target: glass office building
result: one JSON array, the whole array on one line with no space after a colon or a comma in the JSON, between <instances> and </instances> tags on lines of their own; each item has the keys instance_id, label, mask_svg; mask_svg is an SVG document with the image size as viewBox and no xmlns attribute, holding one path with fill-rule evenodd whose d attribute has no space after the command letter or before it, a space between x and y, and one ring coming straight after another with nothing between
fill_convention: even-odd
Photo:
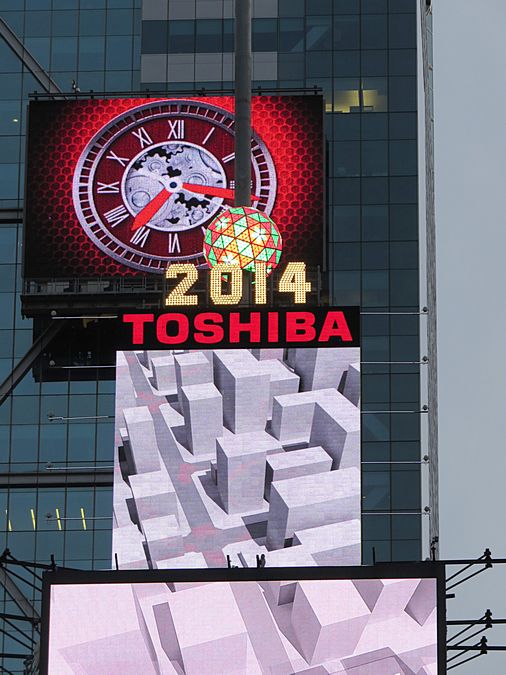
<instances>
[{"instance_id":1,"label":"glass office building","mask_svg":"<svg viewBox=\"0 0 506 675\"><path fill-rule=\"evenodd\" d=\"M429 554L428 507L435 509L436 480L429 495L428 434L426 355L427 317L421 309L427 301L424 259L427 222L431 223L431 131L430 2L413 0L253 0L253 75L255 92L280 89L305 92L316 87L325 97L328 258L330 293L335 303L362 307L362 410L363 562L419 559ZM20 306L26 106L29 94L102 92L205 93L233 89L233 0L0 0L0 315L0 426L0 550L7 548L17 559L47 563L52 553L58 565L97 569L111 566L111 537L114 389L111 370L94 369L93 354L83 354L78 342L58 364L58 373L47 374L52 344L45 345L39 358L24 360L34 341L32 320L23 318ZM3 654L24 652L11 625L0 636ZM19 659L5 658L2 665L11 672L24 672ZM16 612L16 603L4 593L4 612ZM8 381L14 369L28 363L27 373ZM22 587L32 601L38 595Z\"/></svg>"}]
</instances>

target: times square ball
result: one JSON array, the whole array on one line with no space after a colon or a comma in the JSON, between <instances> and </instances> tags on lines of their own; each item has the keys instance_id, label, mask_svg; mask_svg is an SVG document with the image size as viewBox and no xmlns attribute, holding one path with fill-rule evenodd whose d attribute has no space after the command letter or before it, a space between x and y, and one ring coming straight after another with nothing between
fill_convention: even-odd
<instances>
[{"instance_id":1,"label":"times square ball","mask_svg":"<svg viewBox=\"0 0 506 675\"><path fill-rule=\"evenodd\" d=\"M266 263L268 274L279 264L282 252L282 238L279 230L275 223L265 213L250 207L233 207L223 212L212 221L207 228L204 238L204 255L210 268L220 264L236 265L245 270L254 271L256 261Z\"/></svg>"}]
</instances>

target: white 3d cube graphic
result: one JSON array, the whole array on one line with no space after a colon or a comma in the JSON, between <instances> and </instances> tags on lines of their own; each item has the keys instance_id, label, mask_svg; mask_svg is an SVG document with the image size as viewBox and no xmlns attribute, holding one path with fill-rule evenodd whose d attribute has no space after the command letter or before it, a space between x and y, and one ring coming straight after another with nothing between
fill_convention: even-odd
<instances>
[{"instance_id":1,"label":"white 3d cube graphic","mask_svg":"<svg viewBox=\"0 0 506 675\"><path fill-rule=\"evenodd\" d=\"M300 545L307 551L311 553L318 564L323 565L353 565L360 559L361 549L361 523L359 519L323 525L318 527L295 531L293 541L294 546Z\"/></svg>"},{"instance_id":2,"label":"white 3d cube graphic","mask_svg":"<svg viewBox=\"0 0 506 675\"><path fill-rule=\"evenodd\" d=\"M181 388L184 386L208 383L212 383L213 379L213 372L212 365L202 352L194 352L175 356L175 369L178 398L180 405L182 405Z\"/></svg>"},{"instance_id":3,"label":"white 3d cube graphic","mask_svg":"<svg viewBox=\"0 0 506 675\"><path fill-rule=\"evenodd\" d=\"M176 390L176 383L175 360L173 354L170 354L156 357L151 360L151 365L153 376L153 383L156 389L160 391L165 391L169 390L174 391Z\"/></svg>"},{"instance_id":4,"label":"white 3d cube graphic","mask_svg":"<svg viewBox=\"0 0 506 675\"><path fill-rule=\"evenodd\" d=\"M274 436L284 443L297 442L309 442L313 421L316 402L333 396L338 393L336 389L323 389L323 390L304 392L275 396L273 400L272 413L272 432Z\"/></svg>"},{"instance_id":5,"label":"white 3d cube graphic","mask_svg":"<svg viewBox=\"0 0 506 675\"><path fill-rule=\"evenodd\" d=\"M298 477L304 475L317 474L331 469L332 463L331 457L319 446L300 450L273 454L267 457L265 489L265 499L269 499L271 483L275 481Z\"/></svg>"},{"instance_id":6,"label":"white 3d cube graphic","mask_svg":"<svg viewBox=\"0 0 506 675\"><path fill-rule=\"evenodd\" d=\"M225 509L228 514L257 510L262 508L264 491L266 458L267 450L276 442L264 431L239 434L232 438L228 437L217 439L217 485Z\"/></svg>"},{"instance_id":7,"label":"white 3d cube graphic","mask_svg":"<svg viewBox=\"0 0 506 675\"><path fill-rule=\"evenodd\" d=\"M185 675L223 675L227 673L247 673L247 630L230 587L229 583L213 583L184 590L171 596L170 611L178 645L181 653Z\"/></svg>"},{"instance_id":8,"label":"white 3d cube graphic","mask_svg":"<svg viewBox=\"0 0 506 675\"><path fill-rule=\"evenodd\" d=\"M256 368L257 372L265 374L269 376L270 384L270 393L268 414L269 420L272 416L273 397L293 393L297 393L299 390L300 380L299 376L289 370L283 363L278 360L272 359L266 360L259 361Z\"/></svg>"},{"instance_id":9,"label":"white 3d cube graphic","mask_svg":"<svg viewBox=\"0 0 506 675\"><path fill-rule=\"evenodd\" d=\"M353 652L369 619L369 610L351 581L329 581L324 584L317 581L304 581L299 583L295 591L291 620L301 651L308 663L313 664L323 661L348 655ZM333 586L338 588L339 602L335 601Z\"/></svg>"},{"instance_id":10,"label":"white 3d cube graphic","mask_svg":"<svg viewBox=\"0 0 506 675\"><path fill-rule=\"evenodd\" d=\"M360 360L360 350L356 348L343 348L329 349L307 348L305 349L294 349L293 362L294 371L301 377L301 390L305 391L317 389L336 388L340 385L343 374L349 367L351 357L354 362Z\"/></svg>"},{"instance_id":11,"label":"white 3d cube graphic","mask_svg":"<svg viewBox=\"0 0 506 675\"><path fill-rule=\"evenodd\" d=\"M360 392L361 388L360 384L360 363L350 364L350 365L347 371L346 380L343 393L350 402L357 406L360 404Z\"/></svg>"},{"instance_id":12,"label":"white 3d cube graphic","mask_svg":"<svg viewBox=\"0 0 506 675\"><path fill-rule=\"evenodd\" d=\"M293 537L295 531L358 518L360 514L360 504L359 471L356 467L342 470L298 477L271 483L270 504L267 531L267 546L271 549L284 548L285 540Z\"/></svg>"},{"instance_id":13,"label":"white 3d cube graphic","mask_svg":"<svg viewBox=\"0 0 506 675\"><path fill-rule=\"evenodd\" d=\"M353 467L358 465L360 456L360 411L343 396L335 391L335 395L321 402L317 402L315 406L310 438L310 445L321 445L333 460L332 469Z\"/></svg>"},{"instance_id":14,"label":"white 3d cube graphic","mask_svg":"<svg viewBox=\"0 0 506 675\"><path fill-rule=\"evenodd\" d=\"M245 350L215 350L214 358L215 384L223 395L224 417L224 422L228 429L236 434L254 431L264 431L269 411L270 389L270 379L269 375L258 370L259 363L251 353Z\"/></svg>"},{"instance_id":15,"label":"white 3d cube graphic","mask_svg":"<svg viewBox=\"0 0 506 675\"><path fill-rule=\"evenodd\" d=\"M142 529L150 555L153 561L163 560L171 557L180 556L184 554L184 548L179 525L177 518L173 515L168 515L142 521Z\"/></svg>"},{"instance_id":16,"label":"white 3d cube graphic","mask_svg":"<svg viewBox=\"0 0 506 675\"><path fill-rule=\"evenodd\" d=\"M166 515L177 515L177 499L174 486L169 476L165 470L140 474L130 476L130 485L136 508L139 518L141 521Z\"/></svg>"},{"instance_id":17,"label":"white 3d cube graphic","mask_svg":"<svg viewBox=\"0 0 506 675\"><path fill-rule=\"evenodd\" d=\"M135 408L129 408L124 410L124 414L131 454L131 459L135 473L143 473L157 471L160 469L160 459L152 416L147 406L140 406Z\"/></svg>"},{"instance_id":18,"label":"white 3d cube graphic","mask_svg":"<svg viewBox=\"0 0 506 675\"><path fill-rule=\"evenodd\" d=\"M211 383L182 386L181 391L182 407L187 434L188 448L194 455L211 453L215 450L217 438L223 435L223 415L222 396L216 387Z\"/></svg>"}]
</instances>

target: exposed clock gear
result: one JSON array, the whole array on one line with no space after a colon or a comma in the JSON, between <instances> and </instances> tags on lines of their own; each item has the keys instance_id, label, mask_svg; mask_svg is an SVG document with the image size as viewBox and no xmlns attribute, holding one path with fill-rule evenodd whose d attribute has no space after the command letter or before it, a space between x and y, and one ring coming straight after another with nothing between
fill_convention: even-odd
<instances>
[{"instance_id":1,"label":"exposed clock gear","mask_svg":"<svg viewBox=\"0 0 506 675\"><path fill-rule=\"evenodd\" d=\"M124 192L129 209L135 215L145 207L165 186L162 177L168 176L173 177L177 176L182 182L198 185L205 185L222 187L226 185L226 175L220 163L211 153L190 143L174 143L160 144L137 157L124 177ZM224 201L219 198L210 199L203 195L198 195L188 190L180 189L172 195L150 221L149 227L167 231L179 231L192 228L215 215Z\"/></svg>"}]
</instances>

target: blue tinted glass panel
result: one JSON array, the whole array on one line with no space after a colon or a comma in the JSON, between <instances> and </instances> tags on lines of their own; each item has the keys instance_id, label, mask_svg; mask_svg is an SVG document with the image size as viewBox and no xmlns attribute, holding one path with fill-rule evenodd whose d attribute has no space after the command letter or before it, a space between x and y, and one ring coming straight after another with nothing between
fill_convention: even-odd
<instances>
[{"instance_id":1,"label":"blue tinted glass panel","mask_svg":"<svg viewBox=\"0 0 506 675\"><path fill-rule=\"evenodd\" d=\"M223 22L220 20L198 20L196 23L196 52L221 52L223 47Z\"/></svg>"},{"instance_id":2,"label":"blue tinted glass panel","mask_svg":"<svg viewBox=\"0 0 506 675\"><path fill-rule=\"evenodd\" d=\"M316 51L328 50L332 48L332 18L329 16L317 16L313 17L309 16L306 19L306 49L309 50L318 50Z\"/></svg>"},{"instance_id":3,"label":"blue tinted glass panel","mask_svg":"<svg viewBox=\"0 0 506 675\"><path fill-rule=\"evenodd\" d=\"M279 52L302 52L304 49L304 20L301 18L289 18L285 19L280 19L279 48Z\"/></svg>"},{"instance_id":4,"label":"blue tinted glass panel","mask_svg":"<svg viewBox=\"0 0 506 675\"><path fill-rule=\"evenodd\" d=\"M363 15L361 21L361 45L362 49L387 49L388 26L387 21L387 16L380 14L376 15L370 14L372 15Z\"/></svg>"},{"instance_id":5,"label":"blue tinted glass panel","mask_svg":"<svg viewBox=\"0 0 506 675\"><path fill-rule=\"evenodd\" d=\"M51 13L48 11L37 11L33 12L25 12L25 22L24 33L25 37L29 37L36 36L34 37L48 36L50 35L51 23Z\"/></svg>"},{"instance_id":6,"label":"blue tinted glass panel","mask_svg":"<svg viewBox=\"0 0 506 675\"><path fill-rule=\"evenodd\" d=\"M364 50L361 54L361 73L365 76L386 76L388 73L388 54L387 50L378 50Z\"/></svg>"},{"instance_id":7,"label":"blue tinted glass panel","mask_svg":"<svg viewBox=\"0 0 506 675\"><path fill-rule=\"evenodd\" d=\"M360 175L360 143L351 141L349 142L337 142L333 144L333 176L338 177L356 176Z\"/></svg>"},{"instance_id":8,"label":"blue tinted glass panel","mask_svg":"<svg viewBox=\"0 0 506 675\"><path fill-rule=\"evenodd\" d=\"M252 43L253 51L278 51L277 28L277 19L263 19L259 18L252 21Z\"/></svg>"},{"instance_id":9,"label":"blue tinted glass panel","mask_svg":"<svg viewBox=\"0 0 506 675\"><path fill-rule=\"evenodd\" d=\"M366 114L362 116L361 135L363 140L380 140L388 138L388 114L378 113L376 115L370 115Z\"/></svg>"},{"instance_id":10,"label":"blue tinted glass panel","mask_svg":"<svg viewBox=\"0 0 506 675\"><path fill-rule=\"evenodd\" d=\"M417 68L417 54L415 49L404 49L400 50L389 50L389 74L392 76L416 76Z\"/></svg>"},{"instance_id":11,"label":"blue tinted glass panel","mask_svg":"<svg viewBox=\"0 0 506 675\"><path fill-rule=\"evenodd\" d=\"M407 48L412 48L416 46L416 17L412 14L393 14L389 16L389 46L392 49Z\"/></svg>"},{"instance_id":12,"label":"blue tinted glass panel","mask_svg":"<svg viewBox=\"0 0 506 675\"><path fill-rule=\"evenodd\" d=\"M357 206L334 206L332 209L331 241L360 241L360 208Z\"/></svg>"},{"instance_id":13,"label":"blue tinted glass panel","mask_svg":"<svg viewBox=\"0 0 506 675\"><path fill-rule=\"evenodd\" d=\"M85 12L81 12L79 16L79 34L83 36L92 36L103 35L105 32L105 21L106 15L104 11L94 10L90 10Z\"/></svg>"},{"instance_id":14,"label":"blue tinted glass panel","mask_svg":"<svg viewBox=\"0 0 506 675\"><path fill-rule=\"evenodd\" d=\"M389 208L385 205L369 205L362 207L362 236L364 240L371 241L383 241L388 239L389 227Z\"/></svg>"},{"instance_id":15,"label":"blue tinted glass panel","mask_svg":"<svg viewBox=\"0 0 506 675\"><path fill-rule=\"evenodd\" d=\"M280 79L295 80L303 78L305 70L305 61L304 54L290 53L292 54L279 54L278 59L278 75Z\"/></svg>"},{"instance_id":16,"label":"blue tinted glass panel","mask_svg":"<svg viewBox=\"0 0 506 675\"><path fill-rule=\"evenodd\" d=\"M167 53L168 47L168 26L167 22L157 21L143 21L142 26L142 45L141 49L143 54Z\"/></svg>"},{"instance_id":17,"label":"blue tinted glass panel","mask_svg":"<svg viewBox=\"0 0 506 675\"><path fill-rule=\"evenodd\" d=\"M361 7L362 13L384 13L388 11L388 0L361 0Z\"/></svg>"},{"instance_id":18,"label":"blue tinted glass panel","mask_svg":"<svg viewBox=\"0 0 506 675\"><path fill-rule=\"evenodd\" d=\"M105 44L105 40L103 36L99 37L81 37L79 40L79 69L92 71L99 70L103 70L104 66ZM83 87L81 77L80 78L80 84L81 88L94 88L92 87ZM103 82L103 76L101 73L101 78Z\"/></svg>"},{"instance_id":19,"label":"blue tinted glass panel","mask_svg":"<svg viewBox=\"0 0 506 675\"><path fill-rule=\"evenodd\" d=\"M334 16L334 24L333 43L334 49L360 49L360 31L359 16Z\"/></svg>"},{"instance_id":20,"label":"blue tinted glass panel","mask_svg":"<svg viewBox=\"0 0 506 675\"><path fill-rule=\"evenodd\" d=\"M390 175L413 175L417 174L417 140L396 140L390 142L389 153L390 151Z\"/></svg>"},{"instance_id":21,"label":"blue tinted glass panel","mask_svg":"<svg viewBox=\"0 0 506 675\"><path fill-rule=\"evenodd\" d=\"M280 17L300 17L304 16L305 9L304 4L304 0L278 0L278 11Z\"/></svg>"},{"instance_id":22,"label":"blue tinted glass panel","mask_svg":"<svg viewBox=\"0 0 506 675\"><path fill-rule=\"evenodd\" d=\"M388 143L385 141L363 141L361 146L362 154L362 174L368 176L386 176L388 172Z\"/></svg>"},{"instance_id":23,"label":"blue tinted glass panel","mask_svg":"<svg viewBox=\"0 0 506 675\"><path fill-rule=\"evenodd\" d=\"M306 56L306 77L313 78L330 77L332 74L332 59L331 52L309 52Z\"/></svg>"},{"instance_id":24,"label":"blue tinted glass panel","mask_svg":"<svg viewBox=\"0 0 506 675\"><path fill-rule=\"evenodd\" d=\"M333 55L333 59L334 77L343 77L358 76L360 73L360 51L336 51Z\"/></svg>"},{"instance_id":25,"label":"blue tinted glass panel","mask_svg":"<svg viewBox=\"0 0 506 675\"><path fill-rule=\"evenodd\" d=\"M51 46L51 69L54 71L75 71L77 66L77 38L71 37L56 37L52 39Z\"/></svg>"},{"instance_id":26,"label":"blue tinted glass panel","mask_svg":"<svg viewBox=\"0 0 506 675\"><path fill-rule=\"evenodd\" d=\"M77 30L78 22L78 13L73 11L53 11L51 15L52 21L52 36L68 36L77 35L78 29Z\"/></svg>"},{"instance_id":27,"label":"blue tinted glass panel","mask_svg":"<svg viewBox=\"0 0 506 675\"><path fill-rule=\"evenodd\" d=\"M169 22L168 21L169 37L169 53L193 53L195 50L195 22L184 20L178 20Z\"/></svg>"},{"instance_id":28,"label":"blue tinted glass panel","mask_svg":"<svg viewBox=\"0 0 506 675\"><path fill-rule=\"evenodd\" d=\"M107 13L107 35L131 35L133 31L133 14L131 10L125 9L111 9L109 6Z\"/></svg>"},{"instance_id":29,"label":"blue tinted glass panel","mask_svg":"<svg viewBox=\"0 0 506 675\"><path fill-rule=\"evenodd\" d=\"M107 51L106 60L106 68L109 70L131 70L132 54L132 40L131 36L114 36L107 38L107 43L106 47Z\"/></svg>"}]
</instances>

